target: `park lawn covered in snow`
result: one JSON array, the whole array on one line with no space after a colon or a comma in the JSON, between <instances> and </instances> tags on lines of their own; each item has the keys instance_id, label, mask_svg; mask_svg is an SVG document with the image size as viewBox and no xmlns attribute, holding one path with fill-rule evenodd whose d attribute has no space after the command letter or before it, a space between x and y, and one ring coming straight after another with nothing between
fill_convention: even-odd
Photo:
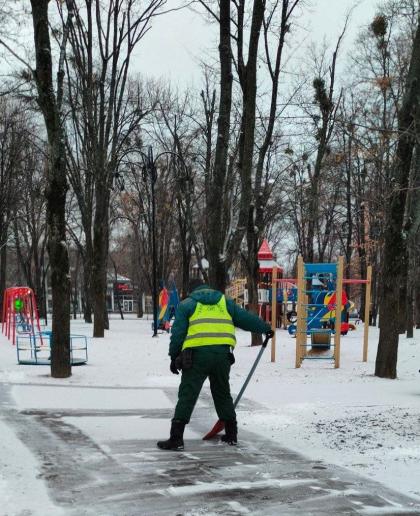
<instances>
[{"instance_id":1,"label":"park lawn covered in snow","mask_svg":"<svg viewBox=\"0 0 420 516\"><path fill-rule=\"evenodd\" d=\"M414 339L400 338L397 380L383 380L373 376L378 330L371 328L368 363L362 363L363 326L359 325L355 331L342 338L340 369L334 369L332 362L319 360L305 361L300 369L294 369L295 341L283 330L277 330L276 363L270 363L270 353L268 348L238 408L239 433L242 427L272 439L279 445L298 451L311 458L343 466L411 496L420 497L420 330L416 331ZM18 408L82 408L87 407L129 409L142 408L169 408L168 400L160 395L159 387L178 386L180 378L170 373L168 351L169 335L161 333L157 339L151 338L151 321L128 318L124 322L114 316L104 339L89 339L89 362L87 366L74 367L72 377L64 380L51 379L47 366L19 366L16 362L16 349L0 335L0 382L14 385L12 390L14 401ZM48 511L48 496L42 480L37 477L39 473L36 461L7 424L0 417L0 499L32 495L44 509L44 514L60 514L55 510ZM147 428L148 423L128 415L126 420L115 418L115 427L104 429L87 425L82 429L94 438L104 430L116 436L122 427L136 435L141 431L160 439L168 435L169 421L153 420L153 428ZM238 392L260 348L249 347L249 334L238 330L238 343L235 351L236 363L230 372L233 397ZM47 401L40 396L36 384L71 387L63 398L58 387L56 398L49 396ZM72 322L72 332L90 336L93 327L78 320ZM134 387L148 387L148 397L140 398ZM121 392L106 391L107 386L127 388ZM189 429L186 433L186 447L193 434ZM209 430L217 419L215 414L209 421Z\"/></svg>"}]
</instances>

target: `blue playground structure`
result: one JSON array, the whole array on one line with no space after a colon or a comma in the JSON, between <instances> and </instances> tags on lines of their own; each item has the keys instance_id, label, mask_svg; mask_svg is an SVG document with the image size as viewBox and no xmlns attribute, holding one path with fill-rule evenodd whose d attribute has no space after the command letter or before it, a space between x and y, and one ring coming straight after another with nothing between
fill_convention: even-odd
<instances>
[{"instance_id":1,"label":"blue playground structure","mask_svg":"<svg viewBox=\"0 0 420 516\"><path fill-rule=\"evenodd\" d=\"M297 301L297 288L294 286L288 289L287 290L287 299L284 298L284 293L283 289L277 289L276 296L277 303L283 303L286 301L289 303L296 303ZM269 302L271 305L272 299L272 288L270 288L269 291Z\"/></svg>"},{"instance_id":2,"label":"blue playground structure","mask_svg":"<svg viewBox=\"0 0 420 516\"><path fill-rule=\"evenodd\" d=\"M344 326L347 322L342 324L342 314L346 312L345 308L349 306L346 294L343 289L343 273L344 261L341 255L336 263L304 263L302 257L298 256L298 277L297 284L298 292L296 336L296 368L300 367L304 359L332 360L336 368L340 366L340 337ZM332 346L333 351L325 354L321 351L329 350ZM311 336L311 342L307 344L307 335ZM334 334L333 343L331 338Z\"/></svg>"},{"instance_id":3,"label":"blue playground structure","mask_svg":"<svg viewBox=\"0 0 420 516\"><path fill-rule=\"evenodd\" d=\"M310 290L304 290L309 300L305 303L306 309L306 329L307 335L311 335L312 346L322 346L326 348L330 348L330 338L331 334L335 334L335 319L337 268L336 264L323 263L321 264L305 264L305 282L311 285ZM349 328L347 322L348 312L352 304L347 298L345 291L342 291L341 328L341 335L347 334ZM290 335L296 335L297 328L295 324L291 324L288 329Z\"/></svg>"},{"instance_id":4,"label":"blue playground structure","mask_svg":"<svg viewBox=\"0 0 420 516\"><path fill-rule=\"evenodd\" d=\"M17 355L18 364L25 365L51 365L51 343L52 331L44 331L35 334L31 333L23 335L18 335L16 343ZM86 364L88 360L87 339L85 335L76 335L72 334L70 337L70 357L72 366Z\"/></svg>"},{"instance_id":5,"label":"blue playground structure","mask_svg":"<svg viewBox=\"0 0 420 516\"><path fill-rule=\"evenodd\" d=\"M283 326L290 334L296 338L296 358L295 367L301 367L302 361L307 358L311 358L319 360L333 360L336 368L340 367L340 337L347 334L351 330L356 330L356 326L349 321L349 314L354 308L354 304L347 297L347 292L342 288L346 285L365 285L365 300L364 321L368 321L371 300L372 265L367 265L367 278L344 278L344 256L339 256L336 263L304 263L303 257L299 255L297 262L297 277L291 278L277 277L277 267L272 267L273 275L260 284L258 289L260 313L264 311L265 320L271 322L272 328ZM363 361L367 362L369 325L365 323L363 331ZM272 360L275 361L275 353L272 351ZM323 352L333 348L329 354ZM306 341L310 335L310 344Z\"/></svg>"},{"instance_id":6,"label":"blue playground structure","mask_svg":"<svg viewBox=\"0 0 420 516\"><path fill-rule=\"evenodd\" d=\"M20 334L23 333L25 334L33 332L33 328L29 321L24 317L22 313L16 313L15 316L15 321L16 333Z\"/></svg>"}]
</instances>

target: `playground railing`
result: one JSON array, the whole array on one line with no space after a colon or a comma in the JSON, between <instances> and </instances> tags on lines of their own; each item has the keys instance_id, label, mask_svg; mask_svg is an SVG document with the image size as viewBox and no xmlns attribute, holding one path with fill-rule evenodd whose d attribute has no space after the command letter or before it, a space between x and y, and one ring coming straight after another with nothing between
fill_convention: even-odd
<instances>
[{"instance_id":1,"label":"playground railing","mask_svg":"<svg viewBox=\"0 0 420 516\"><path fill-rule=\"evenodd\" d=\"M16 344L18 364L27 365L50 365L51 361L51 331L46 331L33 334L18 335ZM83 335L78 335L72 334L70 337L70 357L72 365L79 365L86 364L88 360L87 338Z\"/></svg>"}]
</instances>

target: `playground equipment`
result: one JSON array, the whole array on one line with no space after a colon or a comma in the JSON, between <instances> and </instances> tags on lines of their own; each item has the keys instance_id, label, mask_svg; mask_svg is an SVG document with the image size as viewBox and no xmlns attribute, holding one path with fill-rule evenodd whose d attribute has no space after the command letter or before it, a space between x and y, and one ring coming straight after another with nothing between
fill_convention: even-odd
<instances>
[{"instance_id":1,"label":"playground equipment","mask_svg":"<svg viewBox=\"0 0 420 516\"><path fill-rule=\"evenodd\" d=\"M19 364L24 365L50 365L51 361L51 343L52 331L44 331L37 334L18 335L17 340L17 359ZM87 364L88 359L87 344L87 336L71 334L70 337L70 361L72 366Z\"/></svg>"},{"instance_id":2,"label":"playground equipment","mask_svg":"<svg viewBox=\"0 0 420 516\"><path fill-rule=\"evenodd\" d=\"M35 335L35 324L40 334L41 331L38 312L34 293L32 289L28 287L12 287L5 290L3 299L2 324L2 332L10 341L10 338L15 346L16 342L16 333L20 334Z\"/></svg>"},{"instance_id":3,"label":"playground equipment","mask_svg":"<svg viewBox=\"0 0 420 516\"><path fill-rule=\"evenodd\" d=\"M346 304L347 298L343 299L343 257L339 258L337 264L304 264L303 259L300 255L298 261L298 279L297 284L298 294L296 340L296 358L295 367L300 367L304 359L316 359L333 360L336 368L340 367L340 339L341 333L343 300ZM308 347L313 348L314 346L318 348L322 347L329 350L333 346L333 353L326 356L308 353ZM322 320L328 315L331 323L323 324ZM311 344L307 344L307 334L311 334ZM331 335L334 335L334 344L331 343Z\"/></svg>"},{"instance_id":4,"label":"playground equipment","mask_svg":"<svg viewBox=\"0 0 420 516\"><path fill-rule=\"evenodd\" d=\"M180 301L178 292L176 288L174 281L173 283L170 292L163 286L159 294L159 307L157 327L162 330L169 332L170 328L170 321L175 315L176 310Z\"/></svg>"},{"instance_id":5,"label":"playground equipment","mask_svg":"<svg viewBox=\"0 0 420 516\"><path fill-rule=\"evenodd\" d=\"M236 303L242 306L244 305L245 301L246 279L241 278L232 281L231 285L226 289L226 294L229 298L233 299Z\"/></svg>"},{"instance_id":6,"label":"playground equipment","mask_svg":"<svg viewBox=\"0 0 420 516\"><path fill-rule=\"evenodd\" d=\"M271 288L272 284L273 270L276 269L277 277L282 275L283 269L278 265L274 259L274 255L269 246L268 241L264 239L258 252L258 260L259 264L258 275L258 315L267 322L271 321L272 300ZM226 290L226 295L234 300L238 304L244 307L249 303L247 284L247 278L239 278L234 280ZM283 303L283 292L277 291L277 303ZM284 314L282 309L281 314Z\"/></svg>"},{"instance_id":7,"label":"playground equipment","mask_svg":"<svg viewBox=\"0 0 420 516\"><path fill-rule=\"evenodd\" d=\"M259 264L258 277L258 306L259 316L268 322L272 321L272 289L274 268L276 271L276 279L282 277L283 269L275 262L274 255L266 239L264 239L258 252L258 260ZM275 298L279 304L282 302L280 298L281 293L277 290ZM278 315L279 310L276 310L276 315Z\"/></svg>"},{"instance_id":8,"label":"playground equipment","mask_svg":"<svg viewBox=\"0 0 420 516\"><path fill-rule=\"evenodd\" d=\"M5 290L3 299L2 324L2 333L16 345L18 363L26 365L49 365L51 362L51 353L52 331L41 331L39 317L34 293L30 287L12 287ZM85 336L81 335L70 335L70 356L72 365L79 365L87 363L88 358L87 353L87 340Z\"/></svg>"},{"instance_id":9,"label":"playground equipment","mask_svg":"<svg viewBox=\"0 0 420 516\"><path fill-rule=\"evenodd\" d=\"M312 264L312 279L310 280L311 286L311 290L307 291L308 297L312 302L308 308L308 315L306 328L308 336L311 335L312 346L319 344L324 344L329 346L331 333L328 329L334 330L336 315L336 294L335 290L336 278L333 272L326 272L328 264ZM343 290L341 297L341 334L346 335L350 326L347 321L348 312L355 305L348 300L345 290ZM295 335L297 329L295 324L291 324L288 328L289 334ZM319 279L321 274L327 274L328 278L323 282ZM325 329L328 331L320 331Z\"/></svg>"},{"instance_id":10,"label":"playground equipment","mask_svg":"<svg viewBox=\"0 0 420 516\"><path fill-rule=\"evenodd\" d=\"M258 252L258 260L259 264L257 285L258 293L258 315L267 322L271 322L271 310L272 306L271 297L271 290L273 269L276 268L277 272L277 276L281 276L283 269L274 261L274 255L269 246L268 241L264 239ZM249 299L246 278L239 278L234 280L226 290L226 295L234 300L238 304L244 307L249 304ZM279 296L277 301L281 303L282 301Z\"/></svg>"},{"instance_id":11,"label":"playground equipment","mask_svg":"<svg viewBox=\"0 0 420 516\"><path fill-rule=\"evenodd\" d=\"M289 325L296 322L296 315L297 292L296 281L295 279L281 278L276 278L276 295L277 307L280 306L281 310L280 314L281 318L277 320L277 327L283 327L284 329L288 329ZM270 304L272 304L273 289L271 284L269 295Z\"/></svg>"},{"instance_id":12,"label":"playground equipment","mask_svg":"<svg viewBox=\"0 0 420 516\"><path fill-rule=\"evenodd\" d=\"M277 325L276 310L279 298L277 291L278 286L293 294L292 303L297 305L296 322L292 318L289 333L296 335L296 367L300 367L303 360L308 358L334 360L335 368L340 366L340 336L355 327L347 322L346 312L350 311L353 305L347 298L342 286L346 284L366 284L363 350L363 361L367 362L369 327L368 323L371 298L371 289L372 267L368 266L366 279L343 279L343 257L339 259L338 263L326 264L304 264L302 257L298 257L298 279L277 278L277 270L273 269L271 305L272 316L271 323L274 332ZM316 355L313 351L329 349L334 346L334 353L329 356ZM272 340L271 362L275 362L275 335ZM311 336L311 344L307 344L307 335ZM294 316L295 312L285 313L286 317L290 315ZM341 303L337 304L336 300L341 298ZM334 344L330 343L334 335ZM307 353L309 347L312 352Z\"/></svg>"}]
</instances>

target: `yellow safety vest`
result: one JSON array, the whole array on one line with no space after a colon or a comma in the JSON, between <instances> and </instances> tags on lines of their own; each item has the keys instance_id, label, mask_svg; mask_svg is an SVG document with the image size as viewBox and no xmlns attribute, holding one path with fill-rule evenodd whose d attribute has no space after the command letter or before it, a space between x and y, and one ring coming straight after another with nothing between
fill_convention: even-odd
<instances>
[{"instance_id":1,"label":"yellow safety vest","mask_svg":"<svg viewBox=\"0 0 420 516\"><path fill-rule=\"evenodd\" d=\"M227 308L225 295L223 295L217 304L210 305L197 302L195 310L189 320L189 326L187 336L185 339L182 349L202 346L215 345L229 345L234 347L236 343L235 332L235 328Z\"/></svg>"}]
</instances>

